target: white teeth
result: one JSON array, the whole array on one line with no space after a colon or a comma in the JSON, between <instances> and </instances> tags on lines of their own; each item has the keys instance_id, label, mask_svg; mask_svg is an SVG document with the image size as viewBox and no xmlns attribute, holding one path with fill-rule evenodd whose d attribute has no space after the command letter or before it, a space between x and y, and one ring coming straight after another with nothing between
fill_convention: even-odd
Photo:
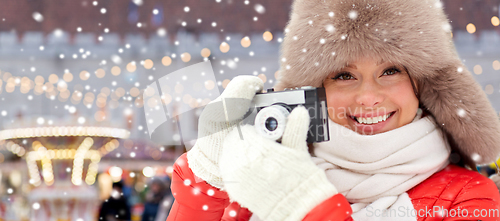
<instances>
[{"instance_id":1,"label":"white teeth","mask_svg":"<svg viewBox=\"0 0 500 221\"><path fill-rule=\"evenodd\" d=\"M390 117L391 113L383 116L380 116L372 118L361 118L363 117L357 118L353 118L355 119L359 122L357 123L366 124L375 124L384 121L389 117Z\"/></svg>"}]
</instances>

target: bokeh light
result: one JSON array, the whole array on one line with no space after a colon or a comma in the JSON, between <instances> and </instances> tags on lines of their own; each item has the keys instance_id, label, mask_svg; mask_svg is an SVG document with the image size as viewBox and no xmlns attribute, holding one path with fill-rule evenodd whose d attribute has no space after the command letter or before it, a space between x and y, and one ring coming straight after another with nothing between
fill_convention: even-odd
<instances>
[{"instance_id":1,"label":"bokeh light","mask_svg":"<svg viewBox=\"0 0 500 221\"><path fill-rule=\"evenodd\" d=\"M126 68L128 72L132 72L136 71L136 66L135 62L131 62L127 64Z\"/></svg>"},{"instance_id":2,"label":"bokeh light","mask_svg":"<svg viewBox=\"0 0 500 221\"><path fill-rule=\"evenodd\" d=\"M59 81L59 77L55 74L51 74L48 79L49 79L49 81L51 84L55 84Z\"/></svg>"},{"instance_id":3,"label":"bokeh light","mask_svg":"<svg viewBox=\"0 0 500 221\"><path fill-rule=\"evenodd\" d=\"M474 73L478 75L482 74L483 70L481 66L482 65L475 65L473 69Z\"/></svg>"},{"instance_id":4,"label":"bokeh light","mask_svg":"<svg viewBox=\"0 0 500 221\"><path fill-rule=\"evenodd\" d=\"M475 33L476 32L476 28L474 24L470 23L466 26L466 28L467 32L471 34Z\"/></svg>"},{"instance_id":5,"label":"bokeh light","mask_svg":"<svg viewBox=\"0 0 500 221\"><path fill-rule=\"evenodd\" d=\"M250 46L251 44L250 38L248 36L244 36L246 37L242 38L240 44L241 42L242 47L246 48Z\"/></svg>"},{"instance_id":6,"label":"bokeh light","mask_svg":"<svg viewBox=\"0 0 500 221\"><path fill-rule=\"evenodd\" d=\"M495 16L494 15L491 19L491 22L493 26L498 26L500 25L500 21L499 17Z\"/></svg>"},{"instance_id":7,"label":"bokeh light","mask_svg":"<svg viewBox=\"0 0 500 221\"><path fill-rule=\"evenodd\" d=\"M221 43L219 48L222 53L227 53L230 49L229 43L228 45L226 42L223 42Z\"/></svg>"},{"instance_id":8,"label":"bokeh light","mask_svg":"<svg viewBox=\"0 0 500 221\"><path fill-rule=\"evenodd\" d=\"M101 68L97 69L95 72L95 76L96 74L97 78L103 78L105 75L105 71Z\"/></svg>"},{"instance_id":9,"label":"bokeh light","mask_svg":"<svg viewBox=\"0 0 500 221\"><path fill-rule=\"evenodd\" d=\"M111 74L115 76L116 76L120 75L121 71L120 67L117 66L113 66L111 69Z\"/></svg>"},{"instance_id":10,"label":"bokeh light","mask_svg":"<svg viewBox=\"0 0 500 221\"><path fill-rule=\"evenodd\" d=\"M86 71L81 71L79 75L80 79L86 81L84 80L88 80L90 76L90 73Z\"/></svg>"},{"instance_id":11,"label":"bokeh light","mask_svg":"<svg viewBox=\"0 0 500 221\"><path fill-rule=\"evenodd\" d=\"M203 48L201 51L201 56L205 58L208 58L211 54L211 53L210 49L206 48Z\"/></svg>"},{"instance_id":12,"label":"bokeh light","mask_svg":"<svg viewBox=\"0 0 500 221\"><path fill-rule=\"evenodd\" d=\"M181 58L183 62L189 62L191 59L191 55L189 53L185 52L186 53L181 54Z\"/></svg>"},{"instance_id":13,"label":"bokeh light","mask_svg":"<svg viewBox=\"0 0 500 221\"><path fill-rule=\"evenodd\" d=\"M271 32L267 31L263 33L263 39L268 42L272 40L273 38L273 36Z\"/></svg>"},{"instance_id":14,"label":"bokeh light","mask_svg":"<svg viewBox=\"0 0 500 221\"><path fill-rule=\"evenodd\" d=\"M68 72L63 75L63 80L69 83L70 82L73 80L73 75L70 73Z\"/></svg>"},{"instance_id":15,"label":"bokeh light","mask_svg":"<svg viewBox=\"0 0 500 221\"><path fill-rule=\"evenodd\" d=\"M164 66L168 66L172 63L172 59L168 56L164 56L162 59L162 63Z\"/></svg>"},{"instance_id":16,"label":"bokeh light","mask_svg":"<svg viewBox=\"0 0 500 221\"><path fill-rule=\"evenodd\" d=\"M500 61L496 60L494 60L492 65L494 70L500 70Z\"/></svg>"},{"instance_id":17,"label":"bokeh light","mask_svg":"<svg viewBox=\"0 0 500 221\"><path fill-rule=\"evenodd\" d=\"M144 62L144 68L149 69L151 69L154 65L153 61L150 59L146 59Z\"/></svg>"}]
</instances>

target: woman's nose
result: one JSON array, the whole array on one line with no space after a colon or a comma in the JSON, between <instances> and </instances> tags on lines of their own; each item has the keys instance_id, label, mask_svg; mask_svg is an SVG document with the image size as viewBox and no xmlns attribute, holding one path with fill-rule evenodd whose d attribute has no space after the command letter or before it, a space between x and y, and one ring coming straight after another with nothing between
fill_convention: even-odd
<instances>
[{"instance_id":1,"label":"woman's nose","mask_svg":"<svg viewBox=\"0 0 500 221\"><path fill-rule=\"evenodd\" d=\"M367 83L364 82L359 89L359 90L358 94L356 98L356 102L361 105L367 107L374 107L381 103L384 99L384 97L379 87L377 87L376 83L366 82Z\"/></svg>"}]
</instances>

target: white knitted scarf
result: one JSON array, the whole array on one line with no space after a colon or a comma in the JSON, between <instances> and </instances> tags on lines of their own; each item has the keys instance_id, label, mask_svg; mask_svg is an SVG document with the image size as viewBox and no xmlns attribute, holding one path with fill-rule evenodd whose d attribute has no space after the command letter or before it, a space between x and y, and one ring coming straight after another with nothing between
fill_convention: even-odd
<instances>
[{"instance_id":1,"label":"white knitted scarf","mask_svg":"<svg viewBox=\"0 0 500 221\"><path fill-rule=\"evenodd\" d=\"M450 152L449 146L432 118L428 116L423 118L417 116L413 122L402 127L383 133L372 135L361 135L329 120L330 142L314 143L313 160L320 168L324 169L329 180L334 184L338 191L344 195L351 204L354 213L352 217L356 220L390 220L392 219L372 217L374 209L382 210L391 208L398 209L395 205L413 207L406 192L446 166ZM407 219L400 217L393 220L415 220L415 217Z\"/></svg>"}]
</instances>

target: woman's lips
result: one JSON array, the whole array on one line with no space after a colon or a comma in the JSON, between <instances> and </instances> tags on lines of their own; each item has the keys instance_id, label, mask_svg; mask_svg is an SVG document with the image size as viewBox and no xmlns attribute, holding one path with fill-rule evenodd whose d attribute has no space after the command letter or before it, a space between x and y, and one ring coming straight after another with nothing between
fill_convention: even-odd
<instances>
[{"instance_id":1,"label":"woman's lips","mask_svg":"<svg viewBox=\"0 0 500 221\"><path fill-rule=\"evenodd\" d=\"M396 113L396 111L393 112L392 111L385 121L381 121L377 123L367 124L360 123L355 119L353 117L349 117L352 121L354 125L355 128L354 128L357 133L364 134L375 134L383 130L384 128L393 117Z\"/></svg>"}]
</instances>

